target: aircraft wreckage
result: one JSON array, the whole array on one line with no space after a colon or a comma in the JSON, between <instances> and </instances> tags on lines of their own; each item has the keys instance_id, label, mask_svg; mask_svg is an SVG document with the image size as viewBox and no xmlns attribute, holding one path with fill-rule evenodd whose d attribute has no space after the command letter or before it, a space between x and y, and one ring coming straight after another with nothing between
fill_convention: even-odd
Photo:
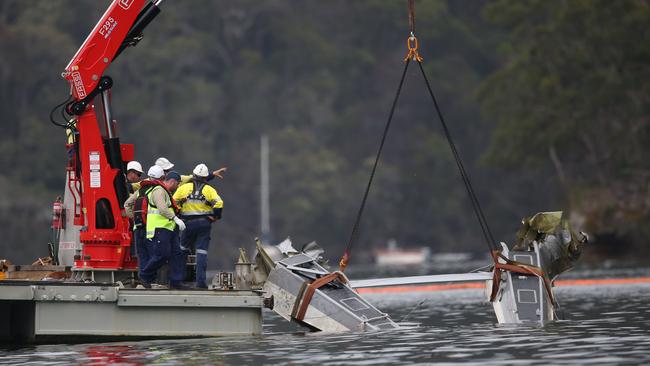
<instances>
[{"instance_id":1,"label":"aircraft wreckage","mask_svg":"<svg viewBox=\"0 0 650 366\"><path fill-rule=\"evenodd\" d=\"M397 324L357 294L355 289L359 288L430 283L442 283L476 281L485 281L487 300L492 303L498 322L504 324L536 323L541 324L557 319L556 311L558 307L553 291L553 281L561 274L571 269L580 256L582 246L588 241L585 233L572 233L567 221L562 219L562 212L543 212L522 221L517 243L510 250L505 243L501 243L502 250L492 252L495 263L487 271L470 273L387 278L351 281L341 271L329 272L324 265L323 250L314 243L307 244L300 250L294 249L288 239L276 246L257 244L258 253L254 265L247 262L245 256L241 257L237 275L241 284L256 285L263 290L266 305L284 318L316 330L333 331L396 328Z\"/></svg>"}]
</instances>

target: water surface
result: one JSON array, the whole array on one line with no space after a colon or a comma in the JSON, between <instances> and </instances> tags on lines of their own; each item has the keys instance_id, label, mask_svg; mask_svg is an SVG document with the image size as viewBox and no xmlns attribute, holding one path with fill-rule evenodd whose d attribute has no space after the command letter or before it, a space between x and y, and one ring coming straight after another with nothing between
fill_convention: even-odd
<instances>
[{"instance_id":1,"label":"water surface","mask_svg":"<svg viewBox=\"0 0 650 366\"><path fill-rule=\"evenodd\" d=\"M432 292L364 295L380 309L390 314L403 328L394 331L338 334L309 333L265 310L264 335L257 337L228 337L218 338L65 345L45 345L11 348L0 346L0 364L23 365L60 364L91 364L98 365L112 363L127 365L158 364L162 365L247 364L369 365L386 364L479 364L483 365L576 364L650 364L650 284L633 285L564 287L556 288L556 294L563 307L566 319L544 326L499 326L489 304L485 302L482 291L473 289Z\"/></svg>"}]
</instances>

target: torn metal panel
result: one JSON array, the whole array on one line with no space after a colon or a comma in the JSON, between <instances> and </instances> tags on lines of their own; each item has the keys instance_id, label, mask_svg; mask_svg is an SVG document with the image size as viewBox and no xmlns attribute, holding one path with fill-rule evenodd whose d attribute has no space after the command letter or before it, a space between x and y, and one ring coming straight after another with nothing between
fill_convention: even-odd
<instances>
[{"instance_id":1,"label":"torn metal panel","mask_svg":"<svg viewBox=\"0 0 650 366\"><path fill-rule=\"evenodd\" d=\"M536 243L540 247L539 254L543 258L544 266L544 270L550 279L554 279L559 275L571 269L579 258L583 247L588 241L588 237L585 233L581 232L576 233L572 231L567 220L563 216L563 211L557 211L555 212L540 212L529 218L524 218L517 233L517 241L513 248L514 251L533 251L533 244Z\"/></svg>"}]
</instances>

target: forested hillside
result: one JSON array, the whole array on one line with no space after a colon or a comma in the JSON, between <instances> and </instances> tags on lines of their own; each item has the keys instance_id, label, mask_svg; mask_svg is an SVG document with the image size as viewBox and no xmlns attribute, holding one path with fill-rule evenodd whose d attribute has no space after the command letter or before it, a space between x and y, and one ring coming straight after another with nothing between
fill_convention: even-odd
<instances>
[{"instance_id":1,"label":"forested hillside","mask_svg":"<svg viewBox=\"0 0 650 366\"><path fill-rule=\"evenodd\" d=\"M127 50L106 73L114 78L113 107L122 141L136 144L136 157L147 169L159 155L169 158L185 174L201 161L213 168L228 166L226 178L215 183L225 202L224 217L214 228L210 253L212 265L229 268L239 246L250 248L259 232L259 138L267 133L271 151L271 224L274 240L290 236L297 245L316 239L332 259L339 256L350 233L402 69L408 25L406 0L256 1L168 0L138 46ZM575 223L595 238L586 258L597 259L604 254L627 256L649 253L650 225L650 26L649 1L520 1L416 0L417 30L425 68L496 237L511 243L521 218L543 210L567 210ZM49 122L50 108L67 98L69 88L59 75L110 2L91 0L0 0L0 167L0 185L5 193L0 204L0 257L23 263L46 254L52 200L63 193L66 157L64 133ZM434 252L485 251L479 227L419 72L411 67L370 196L354 261L369 260L362 254L395 238L401 246L430 246Z\"/></svg>"}]
</instances>

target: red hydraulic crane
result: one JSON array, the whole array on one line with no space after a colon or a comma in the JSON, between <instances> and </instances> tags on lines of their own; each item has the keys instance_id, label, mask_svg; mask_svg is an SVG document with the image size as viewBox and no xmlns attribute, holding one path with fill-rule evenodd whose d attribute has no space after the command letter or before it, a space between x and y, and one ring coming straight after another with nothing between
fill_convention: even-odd
<instances>
[{"instance_id":1,"label":"red hydraulic crane","mask_svg":"<svg viewBox=\"0 0 650 366\"><path fill-rule=\"evenodd\" d=\"M59 228L67 232L59 242L59 254L69 249L74 251L69 261L75 270L122 270L134 269L137 265L136 259L130 255L131 236L130 223L124 212L124 203L129 194L125 174L125 164L134 158L134 147L130 144L121 144L117 136L110 106L110 90L114 82L104 72L126 47L135 45L142 37L142 31L160 11L158 6L162 0L151 2L147 0L114 0L61 74L71 85L71 97L60 106L66 123L52 122L66 128L68 132L68 156L66 195L63 203L65 211ZM96 101L101 105L97 109Z\"/></svg>"}]
</instances>

